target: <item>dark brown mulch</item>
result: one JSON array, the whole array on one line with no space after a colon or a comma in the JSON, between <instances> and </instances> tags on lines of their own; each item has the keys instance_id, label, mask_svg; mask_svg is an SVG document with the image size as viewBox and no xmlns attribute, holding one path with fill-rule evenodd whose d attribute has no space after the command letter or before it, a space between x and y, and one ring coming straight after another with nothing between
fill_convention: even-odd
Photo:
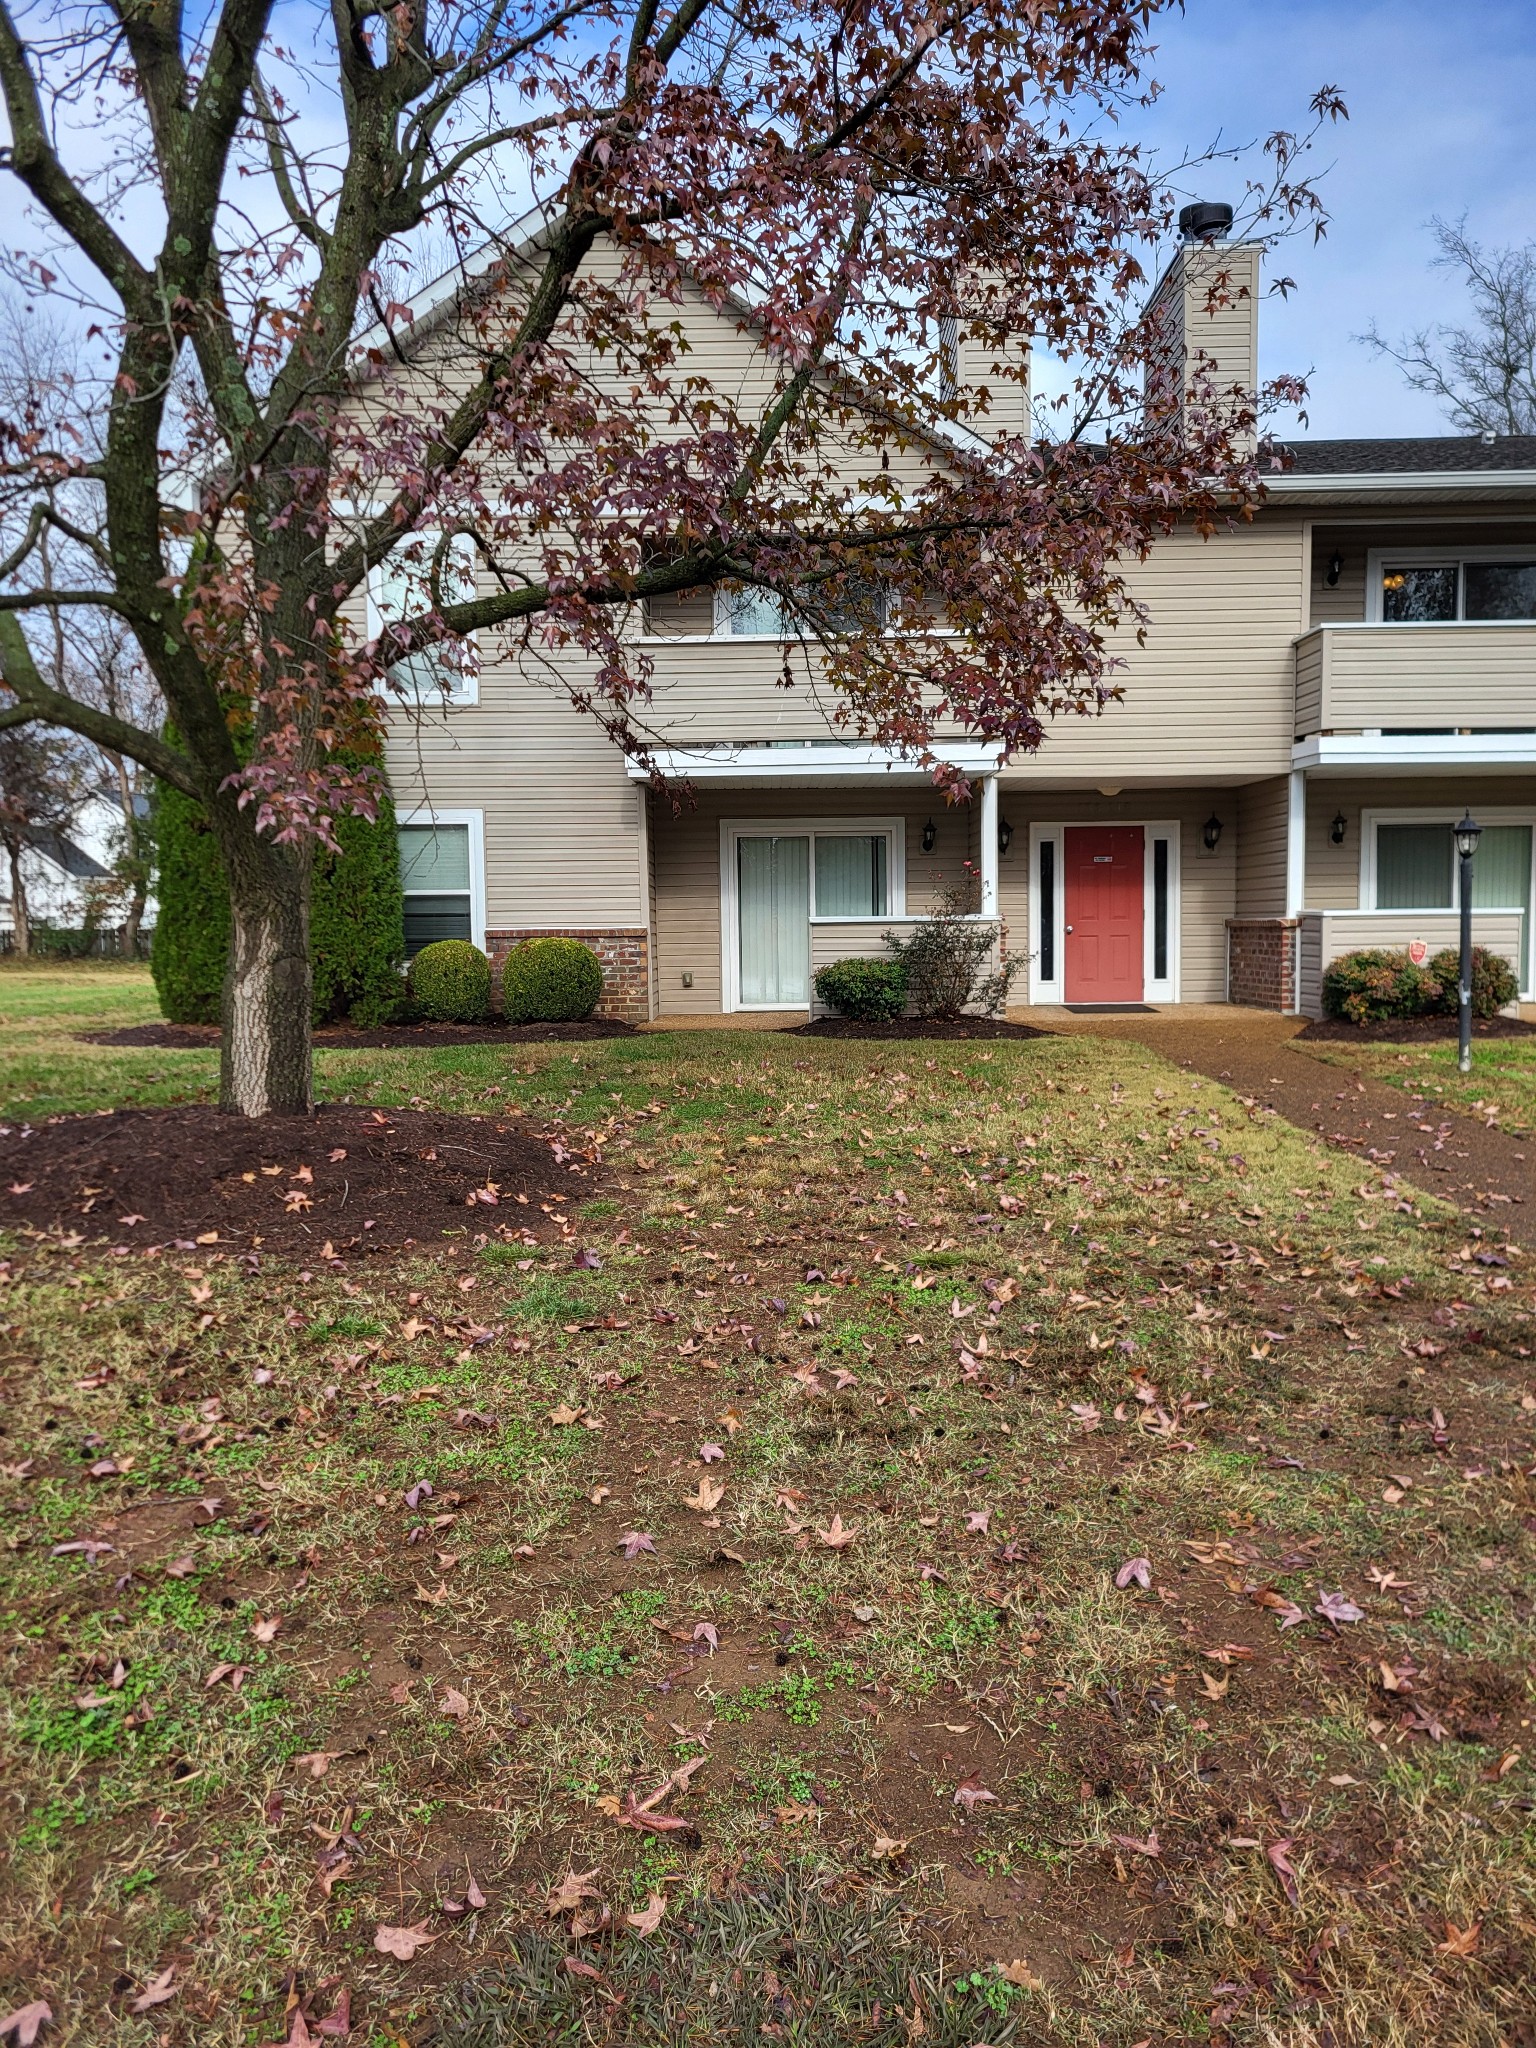
<instances>
[{"instance_id":1,"label":"dark brown mulch","mask_svg":"<svg viewBox=\"0 0 1536 2048\"><path fill-rule=\"evenodd\" d=\"M55 1118L35 1125L0 1124L0 1223L77 1232L139 1247L169 1241L188 1251L215 1231L217 1246L318 1257L329 1242L338 1255L439 1240L445 1230L498 1233L503 1226L542 1232L554 1227L542 1204L568 1204L592 1193L601 1171L592 1159L557 1155L552 1142L518 1121L416 1111L325 1106L310 1116L250 1120L202 1106L116 1110L102 1115Z\"/></svg>"},{"instance_id":2,"label":"dark brown mulch","mask_svg":"<svg viewBox=\"0 0 1536 2048\"><path fill-rule=\"evenodd\" d=\"M948 1021L943 1020L901 1019L873 1021L836 1017L823 1018L789 1029L786 1035L817 1037L885 1040L910 1040L1035 1039L1052 1035L1031 1026L985 1017L969 1017Z\"/></svg>"},{"instance_id":3,"label":"dark brown mulch","mask_svg":"<svg viewBox=\"0 0 1536 2048\"><path fill-rule=\"evenodd\" d=\"M1403 1043L1454 1041L1459 1037L1457 1017L1436 1015L1356 1025L1344 1019L1330 1018L1311 1021L1297 1034L1298 1039L1366 1043L1370 1042ZM1497 1016L1487 1019L1473 1019L1473 1036L1478 1039L1519 1038L1536 1035L1536 1025L1519 1018Z\"/></svg>"},{"instance_id":4,"label":"dark brown mulch","mask_svg":"<svg viewBox=\"0 0 1536 2048\"><path fill-rule=\"evenodd\" d=\"M324 1027L314 1034L315 1047L340 1049L435 1047L477 1044L512 1044L604 1039L634 1034L636 1026L624 1021L593 1018L579 1021L521 1025L428 1023L363 1029L346 1026ZM155 1023L74 1034L87 1042L111 1046L192 1049L217 1046L222 1038L219 1027L212 1025Z\"/></svg>"}]
</instances>

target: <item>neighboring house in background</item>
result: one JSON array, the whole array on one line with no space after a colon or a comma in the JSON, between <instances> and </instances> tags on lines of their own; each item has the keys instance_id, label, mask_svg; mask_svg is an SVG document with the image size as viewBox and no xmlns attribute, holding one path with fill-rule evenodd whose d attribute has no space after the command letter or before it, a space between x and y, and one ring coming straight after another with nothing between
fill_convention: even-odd
<instances>
[{"instance_id":1,"label":"neighboring house in background","mask_svg":"<svg viewBox=\"0 0 1536 2048\"><path fill-rule=\"evenodd\" d=\"M80 930L95 907L100 924L113 929L122 923L122 907L100 916L93 886L109 881L122 847L124 816L116 795L98 791L88 794L75 811L67 830L37 830L21 860L29 917L35 934L41 926ZM11 880L8 860L0 906L0 943L10 945L14 931L11 904ZM155 922L154 897L149 898L140 929L146 937ZM139 816L147 815L147 802L136 798Z\"/></svg>"},{"instance_id":2,"label":"neighboring house in background","mask_svg":"<svg viewBox=\"0 0 1536 2048\"><path fill-rule=\"evenodd\" d=\"M778 618L759 593L700 592L665 599L633 620L656 667L652 721L664 734L663 764L697 799L677 815L582 715L510 666L489 660L448 702L400 723L388 757L400 822L408 949L441 936L467 936L498 957L523 936L554 930L587 940L604 961L606 1012L635 1019L681 1013L806 1011L815 967L846 954L875 953L972 862L1010 954L1028 956L1014 999L1040 1005L1234 1001L1318 1014L1323 966L1358 946L1454 943L1457 927L1451 826L1469 804L1485 829L1477 861L1474 939L1511 959L1524 997L1536 997L1536 437L1296 442L1256 516L1208 539L1181 528L1131 576L1153 619L1145 647L1125 634L1122 699L1097 718L1056 721L1036 755L1007 764L962 738L944 751L976 784L971 803L947 809L923 774L893 755L835 737L809 688L783 689ZM1228 382L1256 383L1259 261L1254 247L1181 246L1157 289ZM694 365L772 390L774 373L749 326L692 293L681 310ZM1206 321L1200 271L1217 260L1250 281L1236 305ZM416 346L427 349L444 301L427 293L417 305ZM390 579L381 573L369 600L376 619L390 613Z\"/></svg>"}]
</instances>

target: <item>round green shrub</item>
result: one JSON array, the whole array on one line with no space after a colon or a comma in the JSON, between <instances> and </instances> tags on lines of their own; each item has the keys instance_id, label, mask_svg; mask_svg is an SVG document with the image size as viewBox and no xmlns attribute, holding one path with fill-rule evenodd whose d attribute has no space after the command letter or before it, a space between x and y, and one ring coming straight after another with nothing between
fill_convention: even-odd
<instances>
[{"instance_id":1,"label":"round green shrub","mask_svg":"<svg viewBox=\"0 0 1536 2048\"><path fill-rule=\"evenodd\" d=\"M1322 995L1325 1013L1359 1025L1395 1019L1416 1017L1438 1010L1443 999L1441 982L1432 968L1415 966L1405 950L1393 951L1366 949L1340 956L1330 963L1323 976Z\"/></svg>"},{"instance_id":2,"label":"round green shrub","mask_svg":"<svg viewBox=\"0 0 1536 2048\"><path fill-rule=\"evenodd\" d=\"M818 969L813 979L817 998L844 1016L866 1022L891 1020L903 1016L907 1001L907 974L901 961L869 957L857 957L840 960Z\"/></svg>"},{"instance_id":3,"label":"round green shrub","mask_svg":"<svg viewBox=\"0 0 1536 2048\"><path fill-rule=\"evenodd\" d=\"M423 1016L429 1020L469 1024L483 1021L490 1011L492 987L491 967L487 956L467 940L443 940L424 947L411 962L409 973L410 996Z\"/></svg>"},{"instance_id":4,"label":"round green shrub","mask_svg":"<svg viewBox=\"0 0 1536 2048\"><path fill-rule=\"evenodd\" d=\"M509 951L502 970L502 1002L507 1022L514 1024L580 1020L591 1016L604 990L602 967L594 951L577 940L556 936L528 939Z\"/></svg>"},{"instance_id":5,"label":"round green shrub","mask_svg":"<svg viewBox=\"0 0 1536 2048\"><path fill-rule=\"evenodd\" d=\"M1519 991L1516 976L1503 956L1482 947L1473 946L1470 959L1473 1016L1489 1019L1517 999ZM1459 949L1447 948L1434 956L1428 967L1441 986L1441 1007L1455 1014L1459 1006Z\"/></svg>"}]
</instances>

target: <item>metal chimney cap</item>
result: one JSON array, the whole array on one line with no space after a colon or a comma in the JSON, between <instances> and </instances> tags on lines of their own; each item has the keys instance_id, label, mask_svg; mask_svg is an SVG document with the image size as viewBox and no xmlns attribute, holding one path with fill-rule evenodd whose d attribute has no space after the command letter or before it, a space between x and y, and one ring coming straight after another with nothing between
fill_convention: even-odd
<instances>
[{"instance_id":1,"label":"metal chimney cap","mask_svg":"<svg viewBox=\"0 0 1536 2048\"><path fill-rule=\"evenodd\" d=\"M1224 240L1233 225L1234 208L1225 202L1196 201L1182 207L1177 218L1181 238L1187 242Z\"/></svg>"}]
</instances>

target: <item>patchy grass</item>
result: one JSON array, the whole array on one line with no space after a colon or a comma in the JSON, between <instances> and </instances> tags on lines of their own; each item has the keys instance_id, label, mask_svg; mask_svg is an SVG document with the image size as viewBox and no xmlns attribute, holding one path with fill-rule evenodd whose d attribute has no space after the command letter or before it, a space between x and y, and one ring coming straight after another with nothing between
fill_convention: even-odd
<instances>
[{"instance_id":1,"label":"patchy grass","mask_svg":"<svg viewBox=\"0 0 1536 2048\"><path fill-rule=\"evenodd\" d=\"M944 2043L1515 2044L1534 2002L1532 1288L1520 1253L1131 1043L865 1044L730 1033L432 1053L328 1053L323 1086L357 1100L519 1110L604 1151L601 1190L543 1247L498 1221L389 1260L296 1267L221 1247L143 1255L34 1237L10 1241L0 1301L6 1572L0 1769L7 1809L0 2008L45 1996L62 2044L258 2044L283 2039L290 1972L314 2022L346 1991L356 2040L481 2048L543 2040ZM37 1006L0 1081L87 1108L174 1055L125 1053L116 1081ZM428 1936L405 1961L374 1946L380 1926ZM132 2001L168 1968L172 1997L135 2016Z\"/></svg>"},{"instance_id":2,"label":"patchy grass","mask_svg":"<svg viewBox=\"0 0 1536 2048\"><path fill-rule=\"evenodd\" d=\"M1437 1106L1443 1106L1521 1136L1536 1131L1536 1038L1475 1039L1471 1074L1462 1077L1457 1068L1457 1048L1453 1040L1397 1046L1373 1041L1355 1045L1326 1041L1306 1045L1311 1056L1366 1073Z\"/></svg>"}]
</instances>

